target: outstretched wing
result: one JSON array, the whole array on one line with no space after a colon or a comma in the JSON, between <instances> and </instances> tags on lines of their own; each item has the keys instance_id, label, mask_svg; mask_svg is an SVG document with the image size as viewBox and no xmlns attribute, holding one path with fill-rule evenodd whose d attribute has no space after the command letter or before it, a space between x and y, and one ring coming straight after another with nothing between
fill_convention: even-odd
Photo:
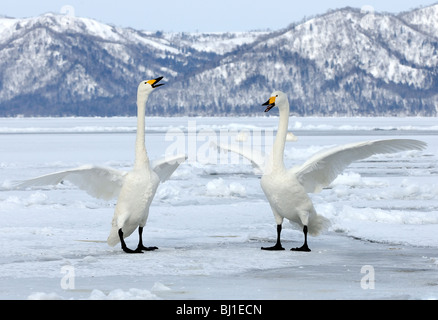
<instances>
[{"instance_id":1,"label":"outstretched wing","mask_svg":"<svg viewBox=\"0 0 438 320\"><path fill-rule=\"evenodd\" d=\"M254 168L262 174L265 166L265 155L262 151L238 145L222 144L218 144L214 142L210 142L212 147L216 147L219 151L228 152L233 152L240 155L249 160Z\"/></svg>"},{"instance_id":2,"label":"outstretched wing","mask_svg":"<svg viewBox=\"0 0 438 320\"><path fill-rule=\"evenodd\" d=\"M315 155L308 160L301 166L292 168L291 171L294 172L297 178L307 191L305 192L315 193L320 192L323 188L327 186L352 162L367 158L373 155L378 154L393 153L410 150L422 150L426 148L427 144L421 141L408 139L393 139L391 140L382 140L370 141L348 144L332 148Z\"/></svg>"},{"instance_id":3,"label":"outstretched wing","mask_svg":"<svg viewBox=\"0 0 438 320\"><path fill-rule=\"evenodd\" d=\"M31 187L50 185L55 185L60 183L65 180L69 181L88 193L90 195L94 197L106 200L110 200L118 197L120 191L123 183L126 172L121 171L110 168L95 166L82 166L82 167L54 173L42 176L32 179L15 183L14 187L21 189Z\"/></svg>"},{"instance_id":4,"label":"outstretched wing","mask_svg":"<svg viewBox=\"0 0 438 320\"><path fill-rule=\"evenodd\" d=\"M164 182L170 178L170 177L173 173L178 167L178 166L188 158L186 154L182 154L171 157L165 157L165 158L154 161L152 165L153 169L157 174L161 182Z\"/></svg>"},{"instance_id":5,"label":"outstretched wing","mask_svg":"<svg viewBox=\"0 0 438 320\"><path fill-rule=\"evenodd\" d=\"M100 199L109 200L117 198L122 187L127 172L105 167L89 165L54 173L27 180L14 183L13 188L22 189L32 187L37 187L49 185L56 185L64 181L69 181L92 196ZM188 158L184 154L159 160L154 162L154 170L157 174L162 182L167 180L181 163Z\"/></svg>"}]
</instances>

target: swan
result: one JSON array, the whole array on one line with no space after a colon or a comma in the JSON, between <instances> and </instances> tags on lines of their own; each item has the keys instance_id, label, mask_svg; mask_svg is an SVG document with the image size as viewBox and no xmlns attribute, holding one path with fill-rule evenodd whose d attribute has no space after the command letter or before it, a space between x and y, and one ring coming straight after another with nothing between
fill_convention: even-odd
<instances>
[{"instance_id":1,"label":"swan","mask_svg":"<svg viewBox=\"0 0 438 320\"><path fill-rule=\"evenodd\" d=\"M267 102L262 105L266 107L265 113L275 107L279 107L279 120L278 129L271 153L267 158L260 151L241 148L235 146L215 145L220 149L238 153L249 160L258 171L262 172L261 187L269 203L277 225L277 239L275 245L271 247L262 247L261 250L284 250L281 241L282 222L285 218L301 227L304 234L304 244L300 247L290 249L294 251L311 252L307 240L308 233L315 236L330 226L330 221L316 212L308 193L317 193L327 186L352 162L369 157L375 154L393 153L408 150L423 150L428 145L422 141L407 139L396 139L359 142L334 147L316 154L300 165L287 170L284 163L284 147L287 139L290 107L286 94L280 91L275 91Z\"/></svg>"},{"instance_id":2,"label":"swan","mask_svg":"<svg viewBox=\"0 0 438 320\"><path fill-rule=\"evenodd\" d=\"M14 185L18 188L24 188L48 185L55 185L63 181L68 180L94 197L106 200L114 199L118 197L112 222L112 227L107 241L108 245L113 246L120 242L124 253L139 253L159 249L155 247L144 247L142 238L143 230L147 220L150 206L160 182L166 181L183 161L187 159L187 155L176 155L150 163L145 145L145 113L146 103L150 94L154 89L163 85L158 83L163 77L155 79L141 82L138 87L137 94L137 130L135 146L135 161L132 171L126 172L104 167L91 165L54 173L21 182ZM124 240L138 228L139 242L135 250L128 248Z\"/></svg>"}]
</instances>

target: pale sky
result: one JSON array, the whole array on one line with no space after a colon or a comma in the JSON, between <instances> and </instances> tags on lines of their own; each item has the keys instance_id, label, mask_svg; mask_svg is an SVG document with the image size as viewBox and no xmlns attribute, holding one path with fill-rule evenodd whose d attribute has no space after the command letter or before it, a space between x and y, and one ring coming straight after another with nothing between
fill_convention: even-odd
<instances>
[{"instance_id":1,"label":"pale sky","mask_svg":"<svg viewBox=\"0 0 438 320\"><path fill-rule=\"evenodd\" d=\"M366 5L373 7L375 11L397 13L419 7L434 4L438 0L312 0L218 0L214 1L208 0L39 0L0 0L0 15L19 18L37 16L49 12L59 13L64 12L71 8L70 12L79 17L87 17L109 24L122 27L130 27L141 30L155 31L194 32L215 32L238 31L263 30L267 29L276 30L283 28L294 22L298 22L307 17L327 12L327 10L340 8L348 6L357 8L361 8Z\"/></svg>"}]
</instances>

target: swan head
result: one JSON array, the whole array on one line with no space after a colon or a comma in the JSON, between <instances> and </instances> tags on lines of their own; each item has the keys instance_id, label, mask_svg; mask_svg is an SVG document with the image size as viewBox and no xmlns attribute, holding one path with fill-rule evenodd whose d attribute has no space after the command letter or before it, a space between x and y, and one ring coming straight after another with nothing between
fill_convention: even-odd
<instances>
[{"instance_id":1,"label":"swan head","mask_svg":"<svg viewBox=\"0 0 438 320\"><path fill-rule=\"evenodd\" d=\"M271 95L270 99L262 105L267 107L265 111L265 112L269 112L272 108L276 106L280 108L280 109L284 108L288 105L287 101L288 103L287 95L284 93L280 91L276 91L271 94Z\"/></svg>"},{"instance_id":2,"label":"swan head","mask_svg":"<svg viewBox=\"0 0 438 320\"><path fill-rule=\"evenodd\" d=\"M164 78L162 77L158 77L158 78L151 80L145 80L140 83L138 87L138 94L141 95L146 95L150 94L153 90L154 89L163 85L165 84L159 84L159 82Z\"/></svg>"}]
</instances>

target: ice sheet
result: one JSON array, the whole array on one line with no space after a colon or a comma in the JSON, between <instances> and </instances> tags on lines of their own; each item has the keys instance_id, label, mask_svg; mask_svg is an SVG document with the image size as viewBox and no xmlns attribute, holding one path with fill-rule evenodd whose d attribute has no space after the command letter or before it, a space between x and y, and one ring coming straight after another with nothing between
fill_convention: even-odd
<instances>
[{"instance_id":1,"label":"ice sheet","mask_svg":"<svg viewBox=\"0 0 438 320\"><path fill-rule=\"evenodd\" d=\"M165 139L171 128L183 134L186 148L197 151L204 162L198 162L194 156L178 168L171 180L160 186L153 202L144 235L146 245L158 246L160 250L139 255L126 255L118 248L108 247L105 242L109 232L115 203L95 199L70 184L21 191L10 190L11 182L86 164L99 164L129 171L134 158L135 118L22 118L0 119L0 299L326 299L436 299L438 283L438 202L437 165L438 146L436 118L291 118L289 128L299 140L287 143L285 153L287 167L301 163L315 152L329 146L357 141L399 137L423 140L429 144L427 150L373 157L353 164L328 188L312 196L317 211L332 221L332 227L321 236L308 238L312 253L282 252L265 252L259 248L275 241L275 221L259 184L259 177L247 161L210 153L204 133L213 132L215 138L264 148L269 139L253 139L253 133L274 134L278 118L147 118L147 147L151 159L162 157L175 139ZM302 232L285 221L282 236L286 249L302 244ZM370 265L375 273L375 289L367 289L362 269ZM65 288L66 278L74 270L74 288ZM242 130L250 135L243 143L234 139ZM126 242L133 248L138 240L135 232Z\"/></svg>"}]
</instances>

